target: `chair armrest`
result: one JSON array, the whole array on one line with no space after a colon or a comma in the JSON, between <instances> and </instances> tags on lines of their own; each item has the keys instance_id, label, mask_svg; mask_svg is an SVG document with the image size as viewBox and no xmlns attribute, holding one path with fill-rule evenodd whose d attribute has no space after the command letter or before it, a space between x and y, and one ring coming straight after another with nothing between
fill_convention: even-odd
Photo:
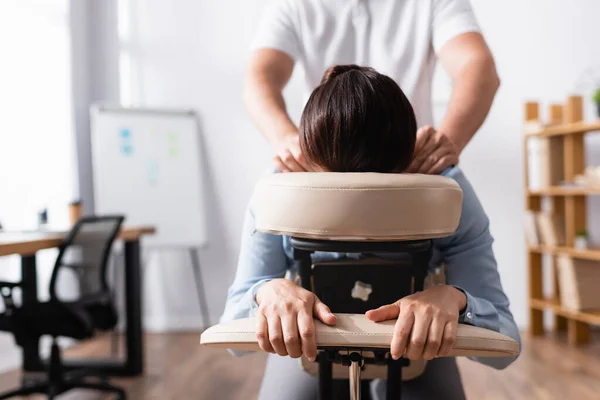
<instances>
[{"instance_id":1,"label":"chair armrest","mask_svg":"<svg viewBox=\"0 0 600 400\"><path fill-rule=\"evenodd\" d=\"M11 315L16 308L13 297L13 290L16 288L21 287L21 282L12 282L0 281L0 298L2 298L5 308L5 314Z\"/></svg>"},{"instance_id":2,"label":"chair armrest","mask_svg":"<svg viewBox=\"0 0 600 400\"><path fill-rule=\"evenodd\" d=\"M395 320L378 323L368 320L364 314L346 314L338 313L336 325L331 327L315 320L315 336L318 348L351 349L389 349L392 341ZM487 357L505 357L519 354L519 345L514 339L494 331L469 325L458 324L456 343L448 356ZM223 348L242 351L260 351L255 332L256 324L255 318L245 318L214 326L204 331L201 336L201 344L212 347Z\"/></svg>"},{"instance_id":3,"label":"chair armrest","mask_svg":"<svg viewBox=\"0 0 600 400\"><path fill-rule=\"evenodd\" d=\"M12 282L0 281L0 289L5 288L10 288L11 290L17 287L21 287L21 282Z\"/></svg>"},{"instance_id":4,"label":"chair armrest","mask_svg":"<svg viewBox=\"0 0 600 400\"><path fill-rule=\"evenodd\" d=\"M86 263L61 263L60 266L65 267L70 269L77 274L81 276L84 272L86 270L92 269L96 266L94 264Z\"/></svg>"}]
</instances>

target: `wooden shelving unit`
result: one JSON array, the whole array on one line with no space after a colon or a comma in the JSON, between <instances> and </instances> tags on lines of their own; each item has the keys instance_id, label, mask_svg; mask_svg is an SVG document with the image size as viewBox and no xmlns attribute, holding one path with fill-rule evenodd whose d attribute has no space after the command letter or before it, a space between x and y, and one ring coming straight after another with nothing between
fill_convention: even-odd
<instances>
[{"instance_id":1,"label":"wooden shelving unit","mask_svg":"<svg viewBox=\"0 0 600 400\"><path fill-rule=\"evenodd\" d=\"M580 195L589 195L600 194L600 187L560 187L552 186L547 188L539 190L529 190L528 193L531 196L557 196Z\"/></svg>"},{"instance_id":2,"label":"wooden shelving unit","mask_svg":"<svg viewBox=\"0 0 600 400\"><path fill-rule=\"evenodd\" d=\"M554 313L554 330L567 330L569 343L574 344L588 343L590 339L589 324L600 325L600 312L576 312L563 308L560 303L560 291L556 268L556 257L560 254L567 254L574 258L600 261L600 250L578 250L573 248L576 230L586 228L587 196L600 194L600 187L573 187L552 186L538 190L531 190L526 186L526 209L536 212L542 211L542 198L547 197L554 213L564 216L565 236L565 245L560 247L540 246L527 246L527 260L529 279L529 314L530 330L533 335L544 335L544 310ZM534 102L527 103L525 109L525 184L528 185L528 159L527 140L532 137L552 137L552 140L561 140L563 150L562 159L564 180L571 183L577 175L583 173L585 166L584 135L589 132L600 131L600 121L592 123L583 123L583 102L581 97L571 96L565 105L550 105L550 126L542 126L539 117L539 104ZM543 264L542 259L544 254L550 255L553 263L552 270L554 284L552 298L544 298L543 277Z\"/></svg>"},{"instance_id":3,"label":"wooden shelving unit","mask_svg":"<svg viewBox=\"0 0 600 400\"><path fill-rule=\"evenodd\" d=\"M547 254L551 254L555 255L560 254L566 254L574 258L579 259L583 259L596 261L600 261L600 249L592 249L580 250L572 248L566 247L561 247L540 246L536 247L529 247L529 252L534 253Z\"/></svg>"},{"instance_id":4,"label":"wooden shelving unit","mask_svg":"<svg viewBox=\"0 0 600 400\"><path fill-rule=\"evenodd\" d=\"M600 131L600 121L589 123L582 122L568 123L562 123L537 129L526 131L525 133L527 137L537 136L538 137L564 136L574 134L580 134L595 131ZM527 103L530 104L538 104L536 103Z\"/></svg>"}]
</instances>

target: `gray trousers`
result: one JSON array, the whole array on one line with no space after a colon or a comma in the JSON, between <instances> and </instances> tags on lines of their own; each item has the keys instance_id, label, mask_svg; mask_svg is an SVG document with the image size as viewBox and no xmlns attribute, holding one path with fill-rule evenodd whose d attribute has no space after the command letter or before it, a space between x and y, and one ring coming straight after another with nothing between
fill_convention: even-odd
<instances>
[{"instance_id":1,"label":"gray trousers","mask_svg":"<svg viewBox=\"0 0 600 400\"><path fill-rule=\"evenodd\" d=\"M259 400L318 400L317 378L310 375L301 369L299 360L270 354L268 358L266 369L259 395ZM402 386L402 400L465 400L465 395L458 367L454 358L440 358L429 361L423 374L416 379L404 382ZM385 381L378 381L371 383L371 395L374 400L385 400Z\"/></svg>"}]
</instances>

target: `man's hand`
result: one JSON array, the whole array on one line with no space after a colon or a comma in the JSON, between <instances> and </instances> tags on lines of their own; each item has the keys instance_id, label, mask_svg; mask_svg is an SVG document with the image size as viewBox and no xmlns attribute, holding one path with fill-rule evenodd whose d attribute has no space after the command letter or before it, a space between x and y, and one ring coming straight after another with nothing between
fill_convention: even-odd
<instances>
[{"instance_id":1,"label":"man's hand","mask_svg":"<svg viewBox=\"0 0 600 400\"><path fill-rule=\"evenodd\" d=\"M310 171L300 149L299 138L298 132L294 132L285 135L280 139L275 147L276 154L273 158L275 165L280 172L301 172Z\"/></svg>"},{"instance_id":2,"label":"man's hand","mask_svg":"<svg viewBox=\"0 0 600 400\"><path fill-rule=\"evenodd\" d=\"M325 304L320 301L317 296L287 279L275 279L263 285L256 294L256 299L259 306L257 317L257 324L256 335L260 348L266 352L276 353L281 356L289 355L294 358L298 358L303 354L313 361L315 360L317 353L314 322L313 316L328 325L335 325L336 317Z\"/></svg>"},{"instance_id":3,"label":"man's hand","mask_svg":"<svg viewBox=\"0 0 600 400\"><path fill-rule=\"evenodd\" d=\"M413 160L409 166L407 172L411 173L438 174L447 168L458 163L458 152L456 148L449 138L442 132L436 131L432 126L426 126L418 129Z\"/></svg>"},{"instance_id":4,"label":"man's hand","mask_svg":"<svg viewBox=\"0 0 600 400\"><path fill-rule=\"evenodd\" d=\"M406 357L412 360L423 359L430 360L436 357L447 356L455 344L457 331L459 312L466 307L466 297L464 293L452 286L444 285L438 285L403 298L392 304L383 306L377 309L368 311L366 315L368 319L378 322L397 318L394 330L391 346L391 354L393 359L398 359L406 352Z\"/></svg>"}]
</instances>

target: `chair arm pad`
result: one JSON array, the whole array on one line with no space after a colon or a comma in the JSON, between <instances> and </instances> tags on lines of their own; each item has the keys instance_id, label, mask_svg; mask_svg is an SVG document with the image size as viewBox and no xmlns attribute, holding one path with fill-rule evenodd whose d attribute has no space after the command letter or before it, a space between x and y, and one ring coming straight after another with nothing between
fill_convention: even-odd
<instances>
[{"instance_id":1,"label":"chair arm pad","mask_svg":"<svg viewBox=\"0 0 600 400\"><path fill-rule=\"evenodd\" d=\"M17 287L21 287L21 283L19 282L14 282L0 281L0 288L2 288L7 287L12 289Z\"/></svg>"},{"instance_id":2,"label":"chair arm pad","mask_svg":"<svg viewBox=\"0 0 600 400\"><path fill-rule=\"evenodd\" d=\"M335 326L331 327L315 320L317 347L354 348L358 349L375 348L390 348L395 320L378 323L370 321L362 314L336 314L337 322ZM459 324L456 342L449 356L488 357L500 357L513 356L519 353L519 345L514 339L494 331L469 325ZM202 345L244 351L260 351L256 338L255 331L256 322L254 318L247 318L213 326L202 333L200 341Z\"/></svg>"}]
</instances>

